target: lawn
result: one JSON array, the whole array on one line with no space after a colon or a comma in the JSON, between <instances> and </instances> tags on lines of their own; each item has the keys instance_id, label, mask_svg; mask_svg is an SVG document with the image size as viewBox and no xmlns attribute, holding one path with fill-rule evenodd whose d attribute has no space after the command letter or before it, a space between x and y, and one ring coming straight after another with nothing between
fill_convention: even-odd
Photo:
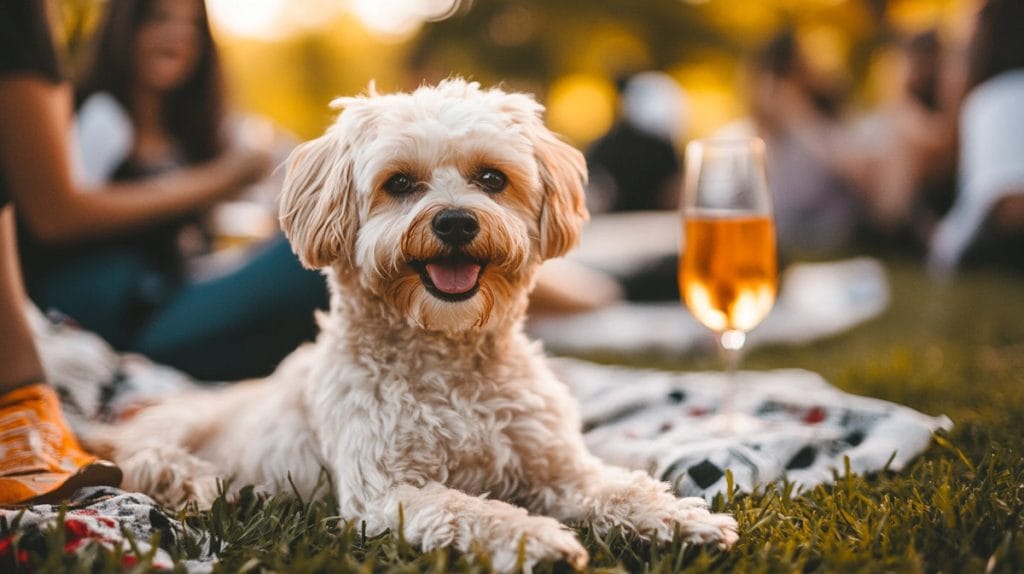
<instances>
[{"instance_id":1,"label":"lawn","mask_svg":"<svg viewBox=\"0 0 1024 574\"><path fill-rule=\"evenodd\" d=\"M947 414L957 426L947 435L937 436L928 452L903 472L861 476L840 472L832 484L798 494L787 484L773 484L751 495L720 496L714 507L736 514L742 538L732 551L687 547L676 541L657 548L613 532L600 537L583 525L576 526L591 555L591 571L668 572L736 571L741 572L1024 572L1024 278L986 273L969 273L948 286L933 284L916 265L898 262L890 266L894 303L882 317L841 336L806 347L761 349L747 358L747 368L801 367L816 371L846 391L902 403L929 414ZM192 523L209 533L209 544L222 550L218 571L486 572L486 558L473 558L442 550L424 554L391 537L365 538L357 526L338 522L329 500L303 501L288 496L265 500L245 495L235 504L219 500L211 511L183 513ZM58 534L54 534L55 551L43 560L41 571L117 571L115 557L102 555L72 564L60 560ZM675 369L716 368L713 358L615 357L618 362ZM170 551L182 561L198 554L200 540L183 540ZM564 565L543 564L539 571L565 571Z\"/></svg>"}]
</instances>

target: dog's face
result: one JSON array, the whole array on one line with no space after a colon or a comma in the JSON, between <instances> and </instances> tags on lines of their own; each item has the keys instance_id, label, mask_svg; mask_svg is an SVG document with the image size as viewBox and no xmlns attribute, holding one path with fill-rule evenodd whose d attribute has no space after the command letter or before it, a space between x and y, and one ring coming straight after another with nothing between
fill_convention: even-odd
<instances>
[{"instance_id":1,"label":"dog's face","mask_svg":"<svg viewBox=\"0 0 1024 574\"><path fill-rule=\"evenodd\" d=\"M452 332L486 325L531 287L536 266L544 259L563 255L576 244L586 213L583 194L586 173L583 155L547 130L540 119L543 108L528 95L481 89L477 84L448 79L435 87L423 87L410 94L372 95L334 100L331 106L344 109L333 126L321 137L299 147L289 160L281 203L281 224L303 264L312 268L333 267L338 275L353 279L422 328Z\"/></svg>"}]
</instances>

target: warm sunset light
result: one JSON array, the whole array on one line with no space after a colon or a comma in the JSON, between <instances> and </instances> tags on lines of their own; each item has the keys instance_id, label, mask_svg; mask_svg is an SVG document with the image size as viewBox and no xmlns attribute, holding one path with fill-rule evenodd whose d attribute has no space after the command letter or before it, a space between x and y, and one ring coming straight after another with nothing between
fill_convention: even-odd
<instances>
[{"instance_id":1,"label":"warm sunset light","mask_svg":"<svg viewBox=\"0 0 1024 574\"><path fill-rule=\"evenodd\" d=\"M214 0L209 0L208 5L211 18L216 26L229 34L246 37L271 39L285 37L307 28L321 27L329 23L342 12L351 11L368 30L387 38L404 38L413 33L425 22L446 17L455 12L461 4L458 0Z\"/></svg>"},{"instance_id":2,"label":"warm sunset light","mask_svg":"<svg viewBox=\"0 0 1024 574\"><path fill-rule=\"evenodd\" d=\"M367 28L383 35L400 37L415 32L423 22L440 19L450 15L456 11L460 4L459 0L351 0L350 8Z\"/></svg>"},{"instance_id":3,"label":"warm sunset light","mask_svg":"<svg viewBox=\"0 0 1024 574\"><path fill-rule=\"evenodd\" d=\"M287 30L281 26L281 18L289 2L285 0L259 0L255 1L239 0L210 0L207 4L210 17L214 26L228 34L232 35L250 37L276 38L286 35Z\"/></svg>"}]
</instances>

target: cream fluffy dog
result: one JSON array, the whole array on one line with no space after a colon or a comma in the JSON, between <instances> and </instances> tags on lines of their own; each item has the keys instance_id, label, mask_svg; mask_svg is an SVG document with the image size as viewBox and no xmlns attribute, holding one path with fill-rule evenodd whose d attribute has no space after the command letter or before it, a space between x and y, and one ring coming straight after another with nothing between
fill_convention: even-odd
<instances>
[{"instance_id":1,"label":"cream fluffy dog","mask_svg":"<svg viewBox=\"0 0 1024 574\"><path fill-rule=\"evenodd\" d=\"M453 79L412 92L336 99L333 106L344 110L323 136L300 146L289 159L281 204L281 224L304 265L325 270L333 296L317 342L295 351L269 379L167 400L92 441L124 468L126 488L143 491L168 504L212 500L217 477L232 477L236 485L255 484L271 492L290 491L289 478L303 496L314 492L322 468L329 472L344 519L364 521L369 534L402 527L406 540L427 548L485 549L498 570L514 569L522 539L528 566L539 560L565 560L576 568L585 565L589 556L563 521L590 521L600 530L620 525L645 537L671 538L677 526L686 540L730 546L736 539L736 522L728 515L710 513L703 499L674 497L668 485L640 472L607 466L584 449L575 401L547 367L540 345L529 341L522 329L531 283L542 260L563 255L575 244L587 215L584 205L585 164L581 154L546 130L541 120L542 107L531 97Z\"/></svg>"}]
</instances>

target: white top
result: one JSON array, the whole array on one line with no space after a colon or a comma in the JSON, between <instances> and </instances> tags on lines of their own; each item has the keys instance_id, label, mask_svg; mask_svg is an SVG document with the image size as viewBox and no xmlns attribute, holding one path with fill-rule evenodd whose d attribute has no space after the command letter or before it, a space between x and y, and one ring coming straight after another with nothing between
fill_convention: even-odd
<instances>
[{"instance_id":1,"label":"white top","mask_svg":"<svg viewBox=\"0 0 1024 574\"><path fill-rule=\"evenodd\" d=\"M130 154L134 143L134 129L129 115L113 96L104 92L98 92L87 98L80 108L75 118L69 150L72 164L72 172L75 182L86 189L94 188L110 180L114 172Z\"/></svg>"},{"instance_id":2,"label":"white top","mask_svg":"<svg viewBox=\"0 0 1024 574\"><path fill-rule=\"evenodd\" d=\"M978 233L990 211L1000 199L1020 189L1024 181L1024 68L1000 74L973 89L965 100L960 117L960 173L957 198L952 209L940 223L933 238L929 263L932 270L946 276L954 270L963 254Z\"/></svg>"}]
</instances>

